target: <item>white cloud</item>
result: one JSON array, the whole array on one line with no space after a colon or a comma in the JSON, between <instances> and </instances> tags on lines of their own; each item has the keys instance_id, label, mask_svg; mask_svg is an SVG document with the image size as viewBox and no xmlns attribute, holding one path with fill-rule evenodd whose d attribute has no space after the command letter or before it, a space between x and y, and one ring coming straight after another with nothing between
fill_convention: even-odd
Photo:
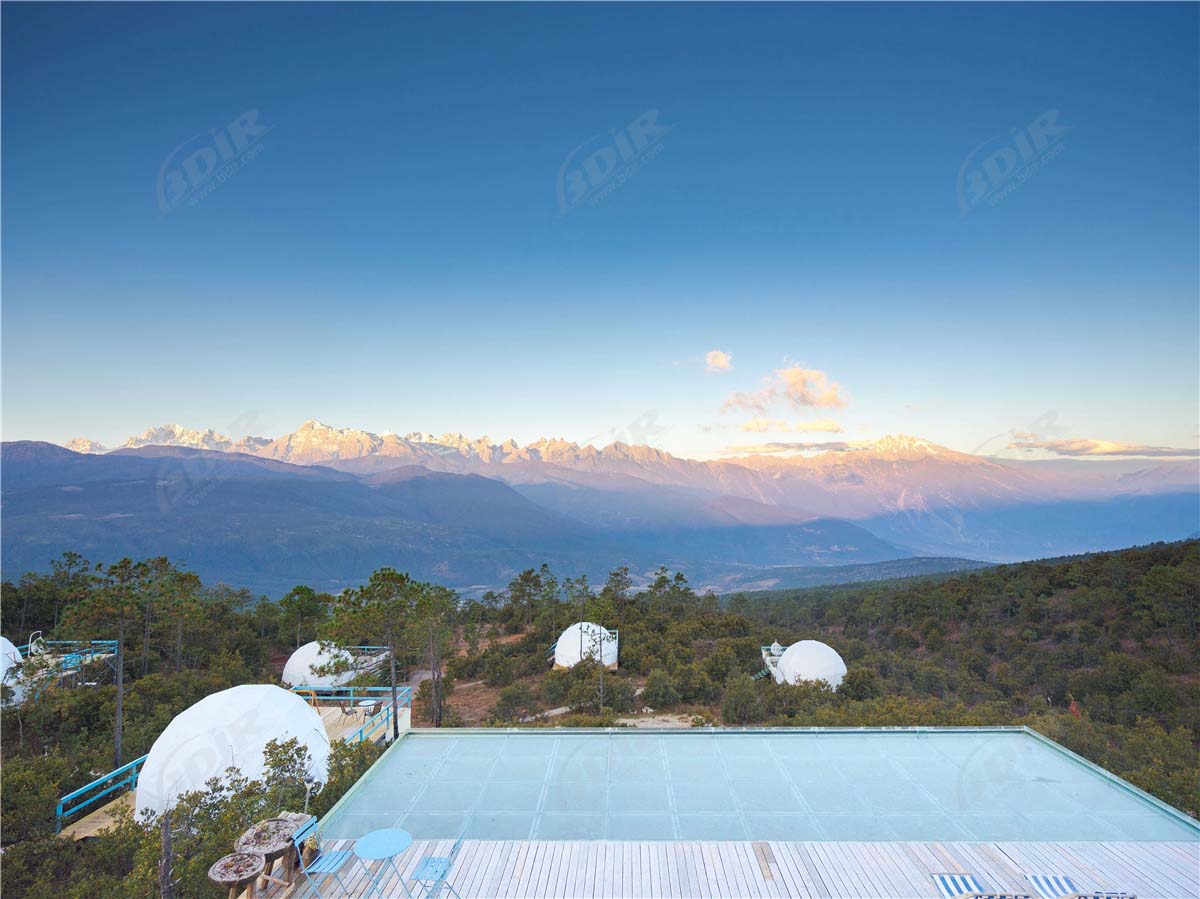
<instances>
[{"instance_id":1,"label":"white cloud","mask_svg":"<svg viewBox=\"0 0 1200 899\"><path fill-rule=\"evenodd\" d=\"M1057 456L1074 457L1103 457L1126 456L1157 457L1193 457L1200 456L1200 450L1193 448L1179 448L1158 446L1093 439L1073 439L1053 440L1020 439L1008 445L1009 449L1029 451L1043 451ZM1017 433L1017 438L1035 438L1034 434Z\"/></svg>"},{"instance_id":2,"label":"white cloud","mask_svg":"<svg viewBox=\"0 0 1200 899\"><path fill-rule=\"evenodd\" d=\"M783 454L810 451L834 451L838 452L849 451L860 447L856 444L841 442L819 442L781 441L758 444L737 445L729 446L722 450L723 455L766 455Z\"/></svg>"},{"instance_id":3,"label":"white cloud","mask_svg":"<svg viewBox=\"0 0 1200 899\"><path fill-rule=\"evenodd\" d=\"M794 408L842 408L849 404L840 385L834 381L823 371L794 366L776 370L764 380L762 388L752 392L734 392L724 401L723 410L739 409L764 413L777 403L785 403Z\"/></svg>"},{"instance_id":4,"label":"white cloud","mask_svg":"<svg viewBox=\"0 0 1200 899\"><path fill-rule=\"evenodd\" d=\"M706 367L709 372L717 373L729 371L733 368L731 355L718 349L714 349L706 353L704 359Z\"/></svg>"},{"instance_id":5,"label":"white cloud","mask_svg":"<svg viewBox=\"0 0 1200 899\"><path fill-rule=\"evenodd\" d=\"M844 429L840 424L829 419L824 419L808 421L790 422L780 419L773 419L756 417L740 425L740 431L748 433L765 433L769 432L788 433L843 433Z\"/></svg>"}]
</instances>

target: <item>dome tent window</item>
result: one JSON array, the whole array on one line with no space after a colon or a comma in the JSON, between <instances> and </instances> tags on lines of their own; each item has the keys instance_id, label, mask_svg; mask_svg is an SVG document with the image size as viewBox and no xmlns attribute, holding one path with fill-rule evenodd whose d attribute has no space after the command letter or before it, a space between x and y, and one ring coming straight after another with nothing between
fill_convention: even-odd
<instances>
[{"instance_id":1,"label":"dome tent window","mask_svg":"<svg viewBox=\"0 0 1200 899\"><path fill-rule=\"evenodd\" d=\"M803 640L784 648L777 642L761 649L765 667L778 683L796 684L802 681L825 681L836 690L845 676L847 668L842 658L833 648L822 642L811 640Z\"/></svg>"},{"instance_id":2,"label":"dome tent window","mask_svg":"<svg viewBox=\"0 0 1200 899\"><path fill-rule=\"evenodd\" d=\"M554 668L571 668L585 658L599 659L605 667L616 668L618 660L618 632L614 630L610 631L593 622L580 622L570 626L562 632L555 645L553 653Z\"/></svg>"}]
</instances>

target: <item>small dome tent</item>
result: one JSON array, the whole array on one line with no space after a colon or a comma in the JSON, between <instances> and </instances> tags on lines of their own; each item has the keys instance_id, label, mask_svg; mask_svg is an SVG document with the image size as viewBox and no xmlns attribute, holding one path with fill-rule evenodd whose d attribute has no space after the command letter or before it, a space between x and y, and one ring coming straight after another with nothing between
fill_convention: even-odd
<instances>
[{"instance_id":1,"label":"small dome tent","mask_svg":"<svg viewBox=\"0 0 1200 899\"><path fill-rule=\"evenodd\" d=\"M775 678L778 682L794 684L804 680L824 680L835 689L839 686L847 670L845 663L837 652L828 645L818 641L805 640L790 645L783 653L774 669Z\"/></svg>"},{"instance_id":2,"label":"small dome tent","mask_svg":"<svg viewBox=\"0 0 1200 899\"><path fill-rule=\"evenodd\" d=\"M0 681L11 690L4 704L19 704L24 701L29 686L23 681L24 670L21 666L24 660L20 652L14 644L6 638L0 636Z\"/></svg>"},{"instance_id":3,"label":"small dome tent","mask_svg":"<svg viewBox=\"0 0 1200 899\"><path fill-rule=\"evenodd\" d=\"M313 641L300 646L289 658L284 667L281 680L284 685L295 686L335 687L348 683L356 674L353 658L349 652L327 644L327 648L323 650L320 641ZM347 670L334 674L318 674L313 670L334 663L339 662Z\"/></svg>"},{"instance_id":4,"label":"small dome tent","mask_svg":"<svg viewBox=\"0 0 1200 899\"><path fill-rule=\"evenodd\" d=\"M618 635L616 631L609 631L600 625L590 622L580 622L570 626L563 631L555 645L554 654L554 667L570 668L577 664L584 658L599 658L604 666L614 669L617 665L618 653Z\"/></svg>"},{"instance_id":5,"label":"small dome tent","mask_svg":"<svg viewBox=\"0 0 1200 899\"><path fill-rule=\"evenodd\" d=\"M161 815L182 793L204 788L207 779L224 777L227 769L234 766L248 779L260 778L264 772L264 751L268 741L296 738L310 755L309 777L322 783L327 779L330 744L318 712L297 695L275 685L242 685L209 695L175 717L152 746L139 775L136 796L136 812L139 816L148 811Z\"/></svg>"},{"instance_id":6,"label":"small dome tent","mask_svg":"<svg viewBox=\"0 0 1200 899\"><path fill-rule=\"evenodd\" d=\"M23 660L18 648L5 637L0 636L0 681L9 682L10 670L18 668ZM17 672L13 670L13 676L15 680Z\"/></svg>"}]
</instances>

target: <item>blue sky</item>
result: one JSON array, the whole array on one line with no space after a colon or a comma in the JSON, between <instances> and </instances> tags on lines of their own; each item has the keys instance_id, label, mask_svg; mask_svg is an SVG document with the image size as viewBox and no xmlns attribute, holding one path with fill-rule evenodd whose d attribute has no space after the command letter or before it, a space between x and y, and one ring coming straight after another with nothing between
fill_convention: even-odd
<instances>
[{"instance_id":1,"label":"blue sky","mask_svg":"<svg viewBox=\"0 0 1200 899\"><path fill-rule=\"evenodd\" d=\"M728 446L829 439L859 441L902 430L966 451L1074 440L1195 448L1198 404L1197 5L831 5L122 5L6 4L3 25L3 437L114 441L163 422L277 436L309 418L362 429L650 441L683 455L715 456ZM206 161L229 149L232 166L205 177ZM736 392L757 396L758 409L727 399ZM730 356L727 365L703 362L714 349Z\"/></svg>"}]
</instances>

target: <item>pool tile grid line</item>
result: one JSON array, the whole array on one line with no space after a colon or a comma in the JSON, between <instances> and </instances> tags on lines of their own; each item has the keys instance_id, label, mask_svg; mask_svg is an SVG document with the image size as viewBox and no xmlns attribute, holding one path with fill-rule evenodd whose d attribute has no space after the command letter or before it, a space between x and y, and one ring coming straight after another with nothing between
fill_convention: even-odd
<instances>
[{"instance_id":1,"label":"pool tile grid line","mask_svg":"<svg viewBox=\"0 0 1200 899\"><path fill-rule=\"evenodd\" d=\"M774 764L781 772L795 798L811 818L816 822L816 826L822 837L826 838L827 834L819 816L815 812L793 779L790 769L781 763L772 741L766 740L766 745ZM746 832L750 834L749 827Z\"/></svg>"},{"instance_id":2,"label":"pool tile grid line","mask_svg":"<svg viewBox=\"0 0 1200 899\"><path fill-rule=\"evenodd\" d=\"M540 832L542 822L541 818L545 807L545 803L550 790L552 779L552 773L555 769L561 741L555 740L552 746L550 755L542 781L542 785L534 817L530 827L531 836Z\"/></svg>"},{"instance_id":3,"label":"pool tile grid line","mask_svg":"<svg viewBox=\"0 0 1200 899\"><path fill-rule=\"evenodd\" d=\"M606 765L603 789L603 819L601 827L601 831L604 839L610 839L611 809L611 800L610 793L612 784L611 775L614 769L613 742L610 736L605 749L605 761Z\"/></svg>"},{"instance_id":4,"label":"pool tile grid line","mask_svg":"<svg viewBox=\"0 0 1200 899\"><path fill-rule=\"evenodd\" d=\"M420 789L414 791L407 804L399 811L399 815L394 826L399 826L404 817L410 814L418 803L431 788L437 775L446 764L458 742L458 738L453 738L446 752L442 753L438 759L437 763L429 773ZM397 745L404 740L403 735L400 741L397 741Z\"/></svg>"},{"instance_id":5,"label":"pool tile grid line","mask_svg":"<svg viewBox=\"0 0 1200 899\"><path fill-rule=\"evenodd\" d=\"M681 839L677 807L672 776L672 771L666 741L659 739L659 753L664 772L664 780L666 787L666 794L672 829L672 839L677 841Z\"/></svg>"},{"instance_id":6,"label":"pool tile grid line","mask_svg":"<svg viewBox=\"0 0 1200 899\"><path fill-rule=\"evenodd\" d=\"M732 783L732 779L728 766L728 762L716 741L718 736L714 733L711 737L715 753L719 761L720 768L723 775L723 784L728 784ZM736 816L742 831L741 839L749 839L750 830L740 805L735 799L734 805L737 811ZM682 830L677 825L676 830Z\"/></svg>"}]
</instances>

